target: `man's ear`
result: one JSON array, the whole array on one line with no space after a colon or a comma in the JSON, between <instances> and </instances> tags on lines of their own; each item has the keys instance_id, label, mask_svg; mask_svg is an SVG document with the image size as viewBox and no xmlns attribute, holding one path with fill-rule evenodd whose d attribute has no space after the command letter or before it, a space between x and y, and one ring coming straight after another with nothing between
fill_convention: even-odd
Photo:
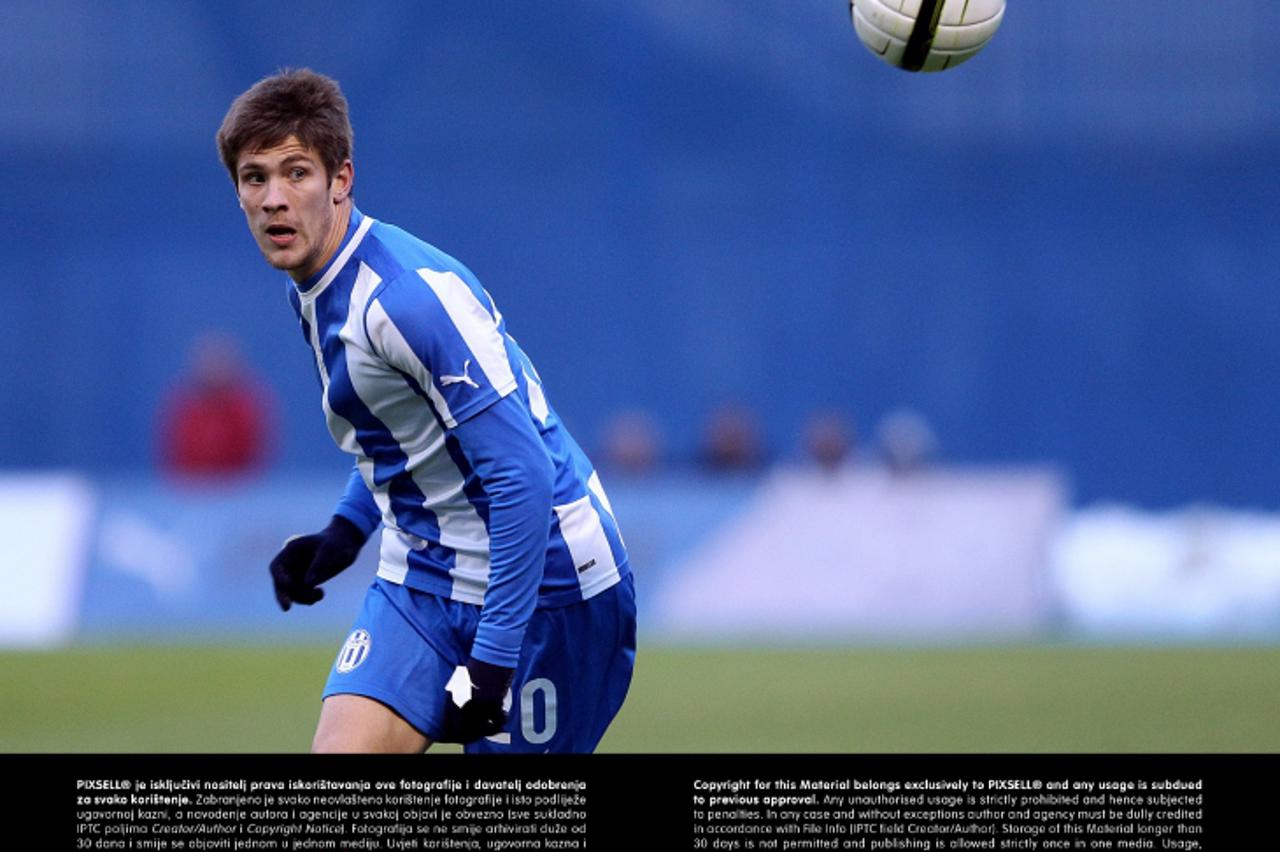
<instances>
[{"instance_id":1,"label":"man's ear","mask_svg":"<svg viewBox=\"0 0 1280 852\"><path fill-rule=\"evenodd\" d=\"M352 160L346 159L336 170L331 180L331 191L335 205L339 204L348 199L352 194L354 182L354 166Z\"/></svg>"}]
</instances>

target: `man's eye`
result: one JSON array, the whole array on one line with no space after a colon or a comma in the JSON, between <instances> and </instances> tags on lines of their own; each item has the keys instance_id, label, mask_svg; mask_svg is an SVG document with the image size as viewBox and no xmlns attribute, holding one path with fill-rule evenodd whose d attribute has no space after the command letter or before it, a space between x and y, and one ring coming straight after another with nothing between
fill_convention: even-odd
<instances>
[{"instance_id":1,"label":"man's eye","mask_svg":"<svg viewBox=\"0 0 1280 852\"><path fill-rule=\"evenodd\" d=\"M263 183L263 178L261 174L251 173L252 174L247 174L242 177L242 182L248 184L252 184L254 185Z\"/></svg>"},{"instance_id":2,"label":"man's eye","mask_svg":"<svg viewBox=\"0 0 1280 852\"><path fill-rule=\"evenodd\" d=\"M296 167L290 170L290 175L294 180L300 179L306 176L306 170L300 167Z\"/></svg>"}]
</instances>

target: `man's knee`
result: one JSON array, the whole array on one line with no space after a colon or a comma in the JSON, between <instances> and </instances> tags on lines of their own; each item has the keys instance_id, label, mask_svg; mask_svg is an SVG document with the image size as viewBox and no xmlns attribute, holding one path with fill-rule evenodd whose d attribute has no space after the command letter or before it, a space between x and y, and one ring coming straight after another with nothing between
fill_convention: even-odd
<instances>
[{"instance_id":1,"label":"man's knee","mask_svg":"<svg viewBox=\"0 0 1280 852\"><path fill-rule=\"evenodd\" d=\"M387 706L368 697L344 694L331 696L323 702L320 718L311 749L312 753L420 753L432 744L430 740Z\"/></svg>"}]
</instances>

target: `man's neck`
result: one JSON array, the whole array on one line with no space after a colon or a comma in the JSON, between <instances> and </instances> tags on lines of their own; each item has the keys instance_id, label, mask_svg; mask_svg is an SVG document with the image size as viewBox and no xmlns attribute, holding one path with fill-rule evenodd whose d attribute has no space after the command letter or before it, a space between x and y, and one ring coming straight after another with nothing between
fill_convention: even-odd
<instances>
[{"instance_id":1,"label":"man's neck","mask_svg":"<svg viewBox=\"0 0 1280 852\"><path fill-rule=\"evenodd\" d=\"M302 273L289 272L294 281L300 284L304 282L326 267L342 246L350 221L353 208L353 200L349 196L336 206L336 214L331 225L317 263Z\"/></svg>"}]
</instances>

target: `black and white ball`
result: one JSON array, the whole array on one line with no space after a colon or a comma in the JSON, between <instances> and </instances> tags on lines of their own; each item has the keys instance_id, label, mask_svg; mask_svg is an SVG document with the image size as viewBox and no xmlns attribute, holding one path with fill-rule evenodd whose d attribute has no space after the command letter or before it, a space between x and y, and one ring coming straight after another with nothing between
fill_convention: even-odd
<instances>
[{"instance_id":1,"label":"black and white ball","mask_svg":"<svg viewBox=\"0 0 1280 852\"><path fill-rule=\"evenodd\" d=\"M889 64L908 71L939 71L959 65L978 53L992 38L999 26L1005 11L1005 0L850 0L851 16L858 36L867 48Z\"/></svg>"}]
</instances>

